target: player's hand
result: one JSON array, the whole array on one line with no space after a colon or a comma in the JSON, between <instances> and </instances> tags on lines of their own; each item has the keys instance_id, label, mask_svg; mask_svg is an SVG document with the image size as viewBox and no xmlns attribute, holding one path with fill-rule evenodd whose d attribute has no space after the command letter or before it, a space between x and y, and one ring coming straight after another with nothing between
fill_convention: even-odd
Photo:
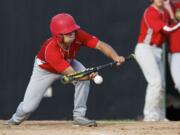
<instances>
[{"instance_id":1,"label":"player's hand","mask_svg":"<svg viewBox=\"0 0 180 135\"><path fill-rule=\"evenodd\" d=\"M77 79L80 81L93 80L98 73L96 72L94 72L84 77Z\"/></svg>"},{"instance_id":2,"label":"player's hand","mask_svg":"<svg viewBox=\"0 0 180 135\"><path fill-rule=\"evenodd\" d=\"M125 62L125 58L122 56L118 56L113 59L116 63L117 62L116 66L117 65L118 66Z\"/></svg>"},{"instance_id":3,"label":"player's hand","mask_svg":"<svg viewBox=\"0 0 180 135\"><path fill-rule=\"evenodd\" d=\"M89 80L93 80L95 77L96 76L99 74L96 72L94 72L89 75Z\"/></svg>"}]
</instances>

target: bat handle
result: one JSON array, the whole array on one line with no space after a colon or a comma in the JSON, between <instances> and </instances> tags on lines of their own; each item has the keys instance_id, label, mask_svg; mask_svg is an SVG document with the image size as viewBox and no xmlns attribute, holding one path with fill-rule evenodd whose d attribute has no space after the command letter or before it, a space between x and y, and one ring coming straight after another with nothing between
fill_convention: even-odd
<instances>
[{"instance_id":1,"label":"bat handle","mask_svg":"<svg viewBox=\"0 0 180 135\"><path fill-rule=\"evenodd\" d=\"M133 53L125 57L125 60L128 60L135 59L135 53L134 55ZM115 61L111 63L111 66L116 64L118 62Z\"/></svg>"}]
</instances>

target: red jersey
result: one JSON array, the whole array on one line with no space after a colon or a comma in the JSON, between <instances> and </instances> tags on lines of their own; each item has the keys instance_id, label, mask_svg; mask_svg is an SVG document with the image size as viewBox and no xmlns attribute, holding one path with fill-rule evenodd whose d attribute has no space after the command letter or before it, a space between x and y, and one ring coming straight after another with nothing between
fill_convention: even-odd
<instances>
[{"instance_id":1,"label":"red jersey","mask_svg":"<svg viewBox=\"0 0 180 135\"><path fill-rule=\"evenodd\" d=\"M74 59L82 46L86 46L90 48L95 48L98 41L100 41L96 37L89 34L81 29L78 29L76 35L75 39L68 50L65 50L58 45L57 40L56 38L52 37L45 42L42 46L40 50L37 55L38 65L42 68L50 72L56 73L60 73L64 71L66 68L70 66L70 61Z\"/></svg>"},{"instance_id":2,"label":"red jersey","mask_svg":"<svg viewBox=\"0 0 180 135\"><path fill-rule=\"evenodd\" d=\"M178 28L178 29L172 32L169 36L169 44L170 52L174 53L179 52L180 52L180 28Z\"/></svg>"},{"instance_id":3,"label":"red jersey","mask_svg":"<svg viewBox=\"0 0 180 135\"><path fill-rule=\"evenodd\" d=\"M162 31L161 33L162 28L166 25L168 25L170 18L168 13L165 9L161 12L157 10L157 9L152 6L149 6L145 11L141 21L141 26L140 33L138 39L138 43L143 43L151 45L155 44L160 47L161 47L162 43L165 41L166 37L163 33Z\"/></svg>"}]
</instances>

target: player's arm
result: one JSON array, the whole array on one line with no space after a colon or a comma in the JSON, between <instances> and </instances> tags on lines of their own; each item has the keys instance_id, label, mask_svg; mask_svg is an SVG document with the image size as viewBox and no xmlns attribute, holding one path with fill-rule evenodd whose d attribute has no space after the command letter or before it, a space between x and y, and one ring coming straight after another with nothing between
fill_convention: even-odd
<instances>
[{"instance_id":1,"label":"player's arm","mask_svg":"<svg viewBox=\"0 0 180 135\"><path fill-rule=\"evenodd\" d=\"M146 21L147 26L151 28L155 31L158 32L160 31L164 33L164 34L168 34L174 31L180 27L180 22L173 26L171 26L167 23L164 22L160 16L156 14L152 14L151 12L146 12L144 15L144 17Z\"/></svg>"},{"instance_id":2,"label":"player's arm","mask_svg":"<svg viewBox=\"0 0 180 135\"><path fill-rule=\"evenodd\" d=\"M119 56L116 52L111 46L106 43L102 41L98 41L97 45L96 46L97 51L98 50L108 57L117 62L118 65L122 64L125 60L126 59L122 56Z\"/></svg>"},{"instance_id":3,"label":"player's arm","mask_svg":"<svg viewBox=\"0 0 180 135\"><path fill-rule=\"evenodd\" d=\"M162 30L164 33L170 33L178 29L179 27L180 29L180 22L176 24L177 25L171 26L165 25Z\"/></svg>"},{"instance_id":4,"label":"player's arm","mask_svg":"<svg viewBox=\"0 0 180 135\"><path fill-rule=\"evenodd\" d=\"M106 43L101 41L97 38L88 33L83 30L79 30L77 33L77 37L79 37L79 38L82 43L83 44L88 47L91 48L95 48L100 51L104 54L109 57L113 60L117 62L117 65L119 65L125 61L125 58L121 56L119 56L116 52L111 46Z\"/></svg>"},{"instance_id":5,"label":"player's arm","mask_svg":"<svg viewBox=\"0 0 180 135\"><path fill-rule=\"evenodd\" d=\"M173 21L176 21L175 16L172 9L170 0L166 0L164 3L164 5L166 9L169 13L170 17Z\"/></svg>"}]
</instances>

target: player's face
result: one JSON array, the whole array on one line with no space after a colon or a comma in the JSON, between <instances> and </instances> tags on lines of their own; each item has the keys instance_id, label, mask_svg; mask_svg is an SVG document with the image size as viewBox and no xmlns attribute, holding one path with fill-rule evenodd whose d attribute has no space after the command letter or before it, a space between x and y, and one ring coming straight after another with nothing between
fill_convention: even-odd
<instances>
[{"instance_id":1,"label":"player's face","mask_svg":"<svg viewBox=\"0 0 180 135\"><path fill-rule=\"evenodd\" d=\"M180 21L180 9L177 9L175 15L177 20Z\"/></svg>"},{"instance_id":2,"label":"player's face","mask_svg":"<svg viewBox=\"0 0 180 135\"><path fill-rule=\"evenodd\" d=\"M164 3L165 0L154 0L154 5L158 7L163 7Z\"/></svg>"},{"instance_id":3,"label":"player's face","mask_svg":"<svg viewBox=\"0 0 180 135\"><path fill-rule=\"evenodd\" d=\"M70 32L72 33L64 34L63 37L64 43L70 44L71 43L75 40L75 32Z\"/></svg>"}]
</instances>

